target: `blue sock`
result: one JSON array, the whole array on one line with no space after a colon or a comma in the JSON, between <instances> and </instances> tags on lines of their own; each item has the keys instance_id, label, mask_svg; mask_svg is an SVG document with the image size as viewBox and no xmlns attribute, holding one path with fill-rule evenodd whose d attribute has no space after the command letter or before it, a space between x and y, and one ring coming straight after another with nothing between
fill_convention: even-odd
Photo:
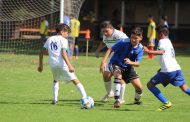
<instances>
[{"instance_id":1,"label":"blue sock","mask_svg":"<svg viewBox=\"0 0 190 122\"><path fill-rule=\"evenodd\" d=\"M190 95L190 88L189 88L184 92L189 95Z\"/></svg>"},{"instance_id":2,"label":"blue sock","mask_svg":"<svg viewBox=\"0 0 190 122\"><path fill-rule=\"evenodd\" d=\"M149 90L163 103L165 104L169 102L168 101L160 91L157 87L151 87Z\"/></svg>"}]
</instances>

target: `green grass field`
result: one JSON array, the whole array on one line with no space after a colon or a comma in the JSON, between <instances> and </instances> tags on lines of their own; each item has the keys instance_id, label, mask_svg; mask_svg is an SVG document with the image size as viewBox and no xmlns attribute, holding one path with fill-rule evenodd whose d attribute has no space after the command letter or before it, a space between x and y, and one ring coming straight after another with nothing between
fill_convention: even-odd
<instances>
[{"instance_id":1,"label":"green grass field","mask_svg":"<svg viewBox=\"0 0 190 122\"><path fill-rule=\"evenodd\" d=\"M101 75L99 72L99 65L102 58L97 59L92 56L87 57L82 56L77 60L71 60L76 70L76 74L83 84L89 96L93 97L95 101L95 108L87 110L80 109L79 98L80 100L80 95L72 83L66 84L62 81L60 85L59 102L56 106L50 104L52 96L52 75L47 62L48 58L45 55L44 62L44 70L41 74L37 72L38 60L38 55L24 55L4 54L0 54L0 122L56 122L60 121L65 122L133 122L156 122L160 121L165 122L186 122L190 120L190 97L180 91L180 89L171 85L164 89L161 85L157 86L162 90L165 95L173 104L172 108L162 112L158 112L154 111L162 104L146 89L146 84L150 77L154 75L159 67L158 60L148 60L144 57L140 67L136 69L144 86L144 93L142 99L144 105L129 105L133 102L134 94L134 89L131 84L127 85L125 94L126 104L122 105L120 109L114 109L113 106L114 99L107 103L103 103L99 100L105 95L105 91ZM190 86L190 69L189 65L190 61L190 55L183 55L181 54L176 56L177 60L181 67L188 85Z\"/></svg>"}]
</instances>

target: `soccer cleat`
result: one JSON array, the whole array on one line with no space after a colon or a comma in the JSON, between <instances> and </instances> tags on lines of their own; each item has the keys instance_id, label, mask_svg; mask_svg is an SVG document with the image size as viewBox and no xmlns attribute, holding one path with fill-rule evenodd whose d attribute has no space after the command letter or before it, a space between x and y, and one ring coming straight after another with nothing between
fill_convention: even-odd
<instances>
[{"instance_id":1,"label":"soccer cleat","mask_svg":"<svg viewBox=\"0 0 190 122\"><path fill-rule=\"evenodd\" d=\"M172 103L170 102L166 103L168 104L163 104L161 107L156 110L156 111L160 111L160 112L171 107L172 105Z\"/></svg>"},{"instance_id":2,"label":"soccer cleat","mask_svg":"<svg viewBox=\"0 0 190 122\"><path fill-rule=\"evenodd\" d=\"M105 95L102 100L104 102L108 102L110 98L114 97L114 93L113 92L109 92L111 93Z\"/></svg>"},{"instance_id":3,"label":"soccer cleat","mask_svg":"<svg viewBox=\"0 0 190 122\"><path fill-rule=\"evenodd\" d=\"M51 104L56 105L58 104L58 101L53 100Z\"/></svg>"},{"instance_id":4,"label":"soccer cleat","mask_svg":"<svg viewBox=\"0 0 190 122\"><path fill-rule=\"evenodd\" d=\"M116 100L114 104L114 108L120 108L121 104L120 105L120 101Z\"/></svg>"},{"instance_id":5,"label":"soccer cleat","mask_svg":"<svg viewBox=\"0 0 190 122\"><path fill-rule=\"evenodd\" d=\"M124 104L125 102L125 100L120 100L120 104Z\"/></svg>"},{"instance_id":6,"label":"soccer cleat","mask_svg":"<svg viewBox=\"0 0 190 122\"><path fill-rule=\"evenodd\" d=\"M140 105L143 103L140 101L136 101L136 99L133 103L133 104Z\"/></svg>"}]
</instances>

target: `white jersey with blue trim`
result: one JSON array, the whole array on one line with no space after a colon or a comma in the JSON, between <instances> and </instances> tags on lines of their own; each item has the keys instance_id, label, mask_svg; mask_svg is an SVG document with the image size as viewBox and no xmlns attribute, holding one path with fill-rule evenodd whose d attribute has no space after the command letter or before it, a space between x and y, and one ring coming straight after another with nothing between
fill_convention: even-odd
<instances>
[{"instance_id":1,"label":"white jersey with blue trim","mask_svg":"<svg viewBox=\"0 0 190 122\"><path fill-rule=\"evenodd\" d=\"M163 50L165 51L163 55L160 55L160 59L161 71L159 72L170 72L178 70L181 70L181 68L179 64L177 62L175 58L175 52L173 46L171 42L168 38L163 39L159 40L158 47L159 50Z\"/></svg>"},{"instance_id":2,"label":"white jersey with blue trim","mask_svg":"<svg viewBox=\"0 0 190 122\"><path fill-rule=\"evenodd\" d=\"M120 39L128 38L128 36L124 33L116 29L114 29L114 31L111 37L109 37L103 36L103 41L106 45L109 49L110 48Z\"/></svg>"},{"instance_id":3,"label":"white jersey with blue trim","mask_svg":"<svg viewBox=\"0 0 190 122\"><path fill-rule=\"evenodd\" d=\"M63 49L66 50L68 49L68 40L63 37L64 36L58 35L54 35L56 36L52 36L49 38L48 39L44 45L44 47L48 50L49 56L49 63L50 67L63 67L67 66L67 65L62 56L62 51Z\"/></svg>"}]
</instances>

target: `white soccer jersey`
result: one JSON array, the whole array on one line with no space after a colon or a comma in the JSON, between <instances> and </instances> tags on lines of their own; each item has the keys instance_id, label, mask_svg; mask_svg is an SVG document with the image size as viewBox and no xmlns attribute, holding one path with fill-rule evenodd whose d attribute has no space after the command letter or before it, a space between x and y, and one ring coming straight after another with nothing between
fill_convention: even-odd
<instances>
[{"instance_id":1,"label":"white soccer jersey","mask_svg":"<svg viewBox=\"0 0 190 122\"><path fill-rule=\"evenodd\" d=\"M68 40L63 37L60 35L57 35L53 36L49 38L48 39L44 45L44 47L48 50L49 56L49 63L50 67L63 67L67 66L67 65L64 60L62 56L62 49L63 49L67 50L68 48Z\"/></svg>"},{"instance_id":2,"label":"white soccer jersey","mask_svg":"<svg viewBox=\"0 0 190 122\"><path fill-rule=\"evenodd\" d=\"M174 71L179 70L181 69L175 58L175 52L173 46L171 42L168 38L164 39L159 40L158 47L160 50L164 50L166 52L162 55L160 55L160 62L161 68L161 72L170 72Z\"/></svg>"},{"instance_id":3,"label":"white soccer jersey","mask_svg":"<svg viewBox=\"0 0 190 122\"><path fill-rule=\"evenodd\" d=\"M111 37L109 37L103 36L103 41L106 45L109 49L110 48L120 39L124 38L128 38L128 36L124 33L118 30L114 29L114 31Z\"/></svg>"}]
</instances>

